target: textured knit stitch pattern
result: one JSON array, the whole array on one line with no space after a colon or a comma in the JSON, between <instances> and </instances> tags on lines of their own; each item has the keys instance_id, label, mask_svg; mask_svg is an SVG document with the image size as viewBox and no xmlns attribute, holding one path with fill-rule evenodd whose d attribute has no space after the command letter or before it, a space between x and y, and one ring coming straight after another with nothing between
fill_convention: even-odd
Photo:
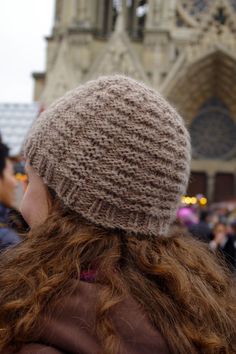
<instances>
[{"instance_id":1,"label":"textured knit stitch pattern","mask_svg":"<svg viewBox=\"0 0 236 354\"><path fill-rule=\"evenodd\" d=\"M109 228L117 228L146 235L166 234L171 223L175 217L180 198L186 191L189 175L191 149L189 134L182 119L178 114L160 94L144 84L123 75L113 75L96 79L74 89L55 102L37 118L25 142L25 156L45 183L52 188L68 207L77 212L91 222Z\"/></svg>"}]
</instances>

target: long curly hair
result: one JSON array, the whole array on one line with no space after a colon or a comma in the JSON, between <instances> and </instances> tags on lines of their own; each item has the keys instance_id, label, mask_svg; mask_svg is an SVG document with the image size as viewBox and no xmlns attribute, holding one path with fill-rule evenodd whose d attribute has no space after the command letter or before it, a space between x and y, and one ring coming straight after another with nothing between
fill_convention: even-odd
<instances>
[{"instance_id":1,"label":"long curly hair","mask_svg":"<svg viewBox=\"0 0 236 354\"><path fill-rule=\"evenodd\" d=\"M103 353L116 354L119 341L109 315L111 308L124 299L127 295L131 295L144 309L153 325L162 333L171 353L181 354L185 353L226 354L236 353L236 287L233 279L227 270L217 261L204 244L189 237L176 234L165 237L148 238L142 235L128 234L120 230L109 230L89 223L76 213L68 209L56 198L49 216L45 223L34 230L31 230L21 243L1 256L0 261L0 351L8 345L19 346L32 339L32 331L41 315L62 296L73 291L73 279L80 279L81 271L90 269L96 266L96 282L102 285L97 304L96 323L96 331L103 348Z\"/></svg>"}]
</instances>

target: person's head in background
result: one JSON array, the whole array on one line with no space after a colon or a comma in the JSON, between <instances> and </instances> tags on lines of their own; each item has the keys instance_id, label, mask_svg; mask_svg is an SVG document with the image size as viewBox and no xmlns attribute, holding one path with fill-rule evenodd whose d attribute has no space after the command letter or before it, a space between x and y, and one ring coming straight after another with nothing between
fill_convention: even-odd
<instances>
[{"instance_id":1,"label":"person's head in background","mask_svg":"<svg viewBox=\"0 0 236 354\"><path fill-rule=\"evenodd\" d=\"M219 222L219 217L217 213L215 212L209 212L208 220L208 224L209 226L213 233L214 226Z\"/></svg>"},{"instance_id":2,"label":"person's head in background","mask_svg":"<svg viewBox=\"0 0 236 354\"><path fill-rule=\"evenodd\" d=\"M208 223L209 219L209 211L207 210L201 210L199 217L199 221L203 223Z\"/></svg>"},{"instance_id":3,"label":"person's head in background","mask_svg":"<svg viewBox=\"0 0 236 354\"><path fill-rule=\"evenodd\" d=\"M224 246L224 245L227 241L229 236L228 235L227 230L227 226L225 222L219 221L214 225L213 232L213 239L216 243L216 244L220 246Z\"/></svg>"},{"instance_id":4,"label":"person's head in background","mask_svg":"<svg viewBox=\"0 0 236 354\"><path fill-rule=\"evenodd\" d=\"M14 207L16 194L17 181L14 175L14 170L13 165L10 159L9 158L9 148L3 143L2 143L0 139L0 203L4 205L5 207L9 208Z\"/></svg>"},{"instance_id":5,"label":"person's head in background","mask_svg":"<svg viewBox=\"0 0 236 354\"><path fill-rule=\"evenodd\" d=\"M216 223L213 229L213 233L215 236L218 235L222 235L222 237L225 237L227 234L227 226L224 222L218 221L220 222Z\"/></svg>"}]
</instances>

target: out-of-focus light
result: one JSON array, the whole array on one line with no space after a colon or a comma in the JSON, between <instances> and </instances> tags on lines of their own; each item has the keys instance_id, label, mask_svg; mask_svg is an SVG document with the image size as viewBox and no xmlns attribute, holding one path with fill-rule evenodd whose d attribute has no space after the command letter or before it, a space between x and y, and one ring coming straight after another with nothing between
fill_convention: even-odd
<instances>
[{"instance_id":1,"label":"out-of-focus light","mask_svg":"<svg viewBox=\"0 0 236 354\"><path fill-rule=\"evenodd\" d=\"M18 181L25 182L27 181L27 175L19 173L18 174L17 172L15 176Z\"/></svg>"},{"instance_id":2,"label":"out-of-focus light","mask_svg":"<svg viewBox=\"0 0 236 354\"><path fill-rule=\"evenodd\" d=\"M199 204L203 206L207 204L208 202L207 198L202 195L197 195L199 196L190 197L192 196L182 196L181 200L182 204L193 205L195 205L199 203Z\"/></svg>"},{"instance_id":3,"label":"out-of-focus light","mask_svg":"<svg viewBox=\"0 0 236 354\"><path fill-rule=\"evenodd\" d=\"M206 205L207 203L207 198L203 197L200 199L200 204L202 205Z\"/></svg>"},{"instance_id":4,"label":"out-of-focus light","mask_svg":"<svg viewBox=\"0 0 236 354\"><path fill-rule=\"evenodd\" d=\"M191 200L191 204L196 204L197 202L197 198L196 197L192 197Z\"/></svg>"},{"instance_id":5,"label":"out-of-focus light","mask_svg":"<svg viewBox=\"0 0 236 354\"><path fill-rule=\"evenodd\" d=\"M190 197L186 197L185 200L186 205L187 204L191 204L191 198Z\"/></svg>"}]
</instances>

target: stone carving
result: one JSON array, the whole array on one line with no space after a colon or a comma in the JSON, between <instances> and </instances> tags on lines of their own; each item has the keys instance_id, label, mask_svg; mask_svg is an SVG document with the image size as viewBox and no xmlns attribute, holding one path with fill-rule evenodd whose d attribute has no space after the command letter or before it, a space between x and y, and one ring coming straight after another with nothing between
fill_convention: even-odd
<instances>
[{"instance_id":1,"label":"stone carving","mask_svg":"<svg viewBox=\"0 0 236 354\"><path fill-rule=\"evenodd\" d=\"M180 0L180 5L181 5L183 10L187 12L190 16L192 16L198 21L200 21L201 17L202 14L207 12L208 10L209 12L209 6L211 2L211 0Z\"/></svg>"},{"instance_id":2,"label":"stone carving","mask_svg":"<svg viewBox=\"0 0 236 354\"><path fill-rule=\"evenodd\" d=\"M121 7L117 18L115 26L115 30L104 49L100 54L95 62L86 78L86 80L98 74L102 74L123 73L130 76L134 77L134 78L148 82L148 79L137 57L133 51L128 36L125 31L125 27L124 12Z\"/></svg>"},{"instance_id":3,"label":"stone carving","mask_svg":"<svg viewBox=\"0 0 236 354\"><path fill-rule=\"evenodd\" d=\"M216 3L211 6L211 9L206 15L202 22L201 26L199 27L195 42L188 45L186 49L188 55L189 61L197 61L204 55L208 52L210 52L216 48L217 46L221 46L231 52L235 54L236 46L236 35L235 37L236 29L236 19L231 7L226 1L222 1L222 6L225 5L219 9Z\"/></svg>"}]
</instances>

